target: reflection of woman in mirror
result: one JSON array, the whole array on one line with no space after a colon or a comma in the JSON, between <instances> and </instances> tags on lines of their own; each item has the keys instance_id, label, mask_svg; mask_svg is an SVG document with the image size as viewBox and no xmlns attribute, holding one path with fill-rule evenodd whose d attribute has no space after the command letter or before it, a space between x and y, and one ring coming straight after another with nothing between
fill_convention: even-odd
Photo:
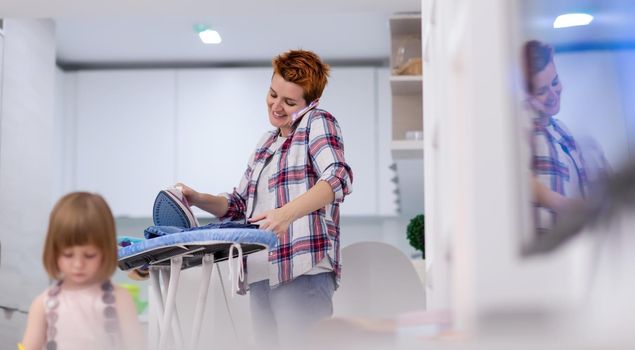
<instances>
[{"instance_id":1,"label":"reflection of woman in mirror","mask_svg":"<svg viewBox=\"0 0 635 350\"><path fill-rule=\"evenodd\" d=\"M528 97L527 102L534 115L531 142L532 157L531 166L533 174L532 179L532 186L536 208L536 224L539 232L548 231L554 224L558 213L572 209L581 204L583 199L588 196L588 183L586 166L579 145L563 123L554 117L560 110L560 96L563 89L553 58L553 50L550 46L537 41L530 41L525 44L524 50Z\"/></svg>"}]
</instances>

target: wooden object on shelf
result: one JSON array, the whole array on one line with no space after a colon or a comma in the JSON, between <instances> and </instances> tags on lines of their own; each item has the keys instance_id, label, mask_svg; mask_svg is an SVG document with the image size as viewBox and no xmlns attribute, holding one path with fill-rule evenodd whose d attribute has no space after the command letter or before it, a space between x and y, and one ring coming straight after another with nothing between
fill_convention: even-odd
<instances>
[{"instance_id":1,"label":"wooden object on shelf","mask_svg":"<svg viewBox=\"0 0 635 350\"><path fill-rule=\"evenodd\" d=\"M393 69L393 75L413 75L418 76L422 75L422 61L421 57L414 57L409 59L404 63L397 67Z\"/></svg>"}]
</instances>

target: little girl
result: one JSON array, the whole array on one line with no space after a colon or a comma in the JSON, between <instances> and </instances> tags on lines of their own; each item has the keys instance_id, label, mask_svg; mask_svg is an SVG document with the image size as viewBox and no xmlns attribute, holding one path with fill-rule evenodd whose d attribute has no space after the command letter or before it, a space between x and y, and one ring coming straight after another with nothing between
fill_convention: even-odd
<instances>
[{"instance_id":1,"label":"little girl","mask_svg":"<svg viewBox=\"0 0 635 350\"><path fill-rule=\"evenodd\" d=\"M59 200L51 212L48 230L44 248L43 261L45 269L54 283L34 300L30 308L23 344L26 350L143 349L143 339L132 298L126 290L111 283L110 278L115 271L117 264L117 248L114 219L108 205L100 195L83 192L69 193Z\"/></svg>"}]
</instances>

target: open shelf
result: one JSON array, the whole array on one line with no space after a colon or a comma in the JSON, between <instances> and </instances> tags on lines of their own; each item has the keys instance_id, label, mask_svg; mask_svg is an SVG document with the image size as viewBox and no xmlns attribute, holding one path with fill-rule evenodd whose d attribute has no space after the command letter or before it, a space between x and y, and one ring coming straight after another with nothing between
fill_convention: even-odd
<instances>
[{"instance_id":1,"label":"open shelf","mask_svg":"<svg viewBox=\"0 0 635 350\"><path fill-rule=\"evenodd\" d=\"M391 150L394 158L401 159L423 159L423 140L393 140L391 143Z\"/></svg>"},{"instance_id":2,"label":"open shelf","mask_svg":"<svg viewBox=\"0 0 635 350\"><path fill-rule=\"evenodd\" d=\"M390 23L391 33L393 36L400 35L420 35L421 27L421 13L417 12L411 13L402 13L394 14L390 19Z\"/></svg>"},{"instance_id":3,"label":"open shelf","mask_svg":"<svg viewBox=\"0 0 635 350\"><path fill-rule=\"evenodd\" d=\"M390 77L391 87L393 94L406 95L422 95L422 85L423 81L421 75L394 75Z\"/></svg>"}]
</instances>

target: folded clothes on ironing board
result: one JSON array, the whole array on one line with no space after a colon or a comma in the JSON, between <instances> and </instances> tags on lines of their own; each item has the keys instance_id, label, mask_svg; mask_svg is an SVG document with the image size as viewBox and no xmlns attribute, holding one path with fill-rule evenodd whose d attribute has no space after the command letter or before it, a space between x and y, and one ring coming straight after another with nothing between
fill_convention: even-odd
<instances>
[{"instance_id":1,"label":"folded clothes on ironing board","mask_svg":"<svg viewBox=\"0 0 635 350\"><path fill-rule=\"evenodd\" d=\"M251 229L256 229L260 226L252 224L247 224L232 222L225 222L221 223L211 223L204 226L188 228L184 228L172 226L151 226L145 229L144 234L145 238L149 239L171 234L185 232L189 232L212 229L240 228Z\"/></svg>"},{"instance_id":2,"label":"folded clothes on ironing board","mask_svg":"<svg viewBox=\"0 0 635 350\"><path fill-rule=\"evenodd\" d=\"M151 226L144 230L145 239L121 239L119 251L119 267L123 270L138 269L147 271L150 266L169 266L171 258L175 256L183 256L183 269L201 264L201 260L205 254L214 254L214 261L224 260L228 258L229 250L232 245L240 247L242 254L249 254L256 251L273 247L277 242L277 236L269 231L259 230L258 225L237 223L233 222L214 223L199 227L199 222L193 214L185 197L179 189L175 188L159 191L155 199L153 207L153 221L156 226Z\"/></svg>"},{"instance_id":3,"label":"folded clothes on ironing board","mask_svg":"<svg viewBox=\"0 0 635 350\"><path fill-rule=\"evenodd\" d=\"M239 245L244 255L273 247L278 243L278 239L274 232L251 228L203 228L196 230L178 232L143 240L118 249L118 264L120 269L127 270L152 266L170 266L170 258L177 256L182 256L182 269L200 265L203 258L206 254L213 254L215 261L222 261L229 258L229 252L232 245Z\"/></svg>"}]
</instances>

